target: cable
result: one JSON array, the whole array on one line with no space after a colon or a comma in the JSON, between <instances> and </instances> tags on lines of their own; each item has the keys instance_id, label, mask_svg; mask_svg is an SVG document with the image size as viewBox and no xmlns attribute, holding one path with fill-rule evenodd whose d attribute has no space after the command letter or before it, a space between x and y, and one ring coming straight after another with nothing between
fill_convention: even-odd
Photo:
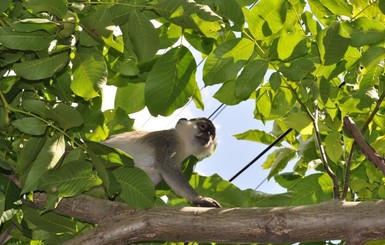
<instances>
[{"instance_id":1,"label":"cable","mask_svg":"<svg viewBox=\"0 0 385 245\"><path fill-rule=\"evenodd\" d=\"M229 182L231 182L246 170L254 163L260 158L268 151L280 141L288 134L294 129L291 128L287 130L281 135L272 143L268 146L259 154L251 161L237 173L231 178L230 177Z\"/></svg>"},{"instance_id":2,"label":"cable","mask_svg":"<svg viewBox=\"0 0 385 245\"><path fill-rule=\"evenodd\" d=\"M223 110L223 108L220 112L219 110L223 107L226 107L226 105L222 103L208 118L208 119L213 120L219 115L217 115L215 116L216 113L218 113L218 114L222 112Z\"/></svg>"}]
</instances>

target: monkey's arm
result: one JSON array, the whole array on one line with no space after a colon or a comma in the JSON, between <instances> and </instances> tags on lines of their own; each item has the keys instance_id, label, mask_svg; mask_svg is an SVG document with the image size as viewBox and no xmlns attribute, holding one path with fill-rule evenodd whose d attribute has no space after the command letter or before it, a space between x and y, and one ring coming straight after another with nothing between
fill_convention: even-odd
<instances>
[{"instance_id":1,"label":"monkey's arm","mask_svg":"<svg viewBox=\"0 0 385 245\"><path fill-rule=\"evenodd\" d=\"M219 203L213 199L208 197L203 197L198 194L191 186L180 170L173 166L164 165L159 171L162 177L169 186L176 194L181 196L189 200L195 205L202 207L221 207Z\"/></svg>"}]
</instances>

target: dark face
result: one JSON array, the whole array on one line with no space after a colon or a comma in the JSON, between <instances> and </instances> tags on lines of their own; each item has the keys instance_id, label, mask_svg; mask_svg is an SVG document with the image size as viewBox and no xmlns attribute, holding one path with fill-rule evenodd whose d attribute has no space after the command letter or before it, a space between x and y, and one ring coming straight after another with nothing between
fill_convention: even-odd
<instances>
[{"instance_id":1,"label":"dark face","mask_svg":"<svg viewBox=\"0 0 385 245\"><path fill-rule=\"evenodd\" d=\"M188 121L197 124L198 134L195 136L202 145L206 145L211 141L215 139L216 134L216 130L214 125L209 119L205 118L196 118L188 120ZM179 120L185 120L187 121L187 119L183 118Z\"/></svg>"}]
</instances>

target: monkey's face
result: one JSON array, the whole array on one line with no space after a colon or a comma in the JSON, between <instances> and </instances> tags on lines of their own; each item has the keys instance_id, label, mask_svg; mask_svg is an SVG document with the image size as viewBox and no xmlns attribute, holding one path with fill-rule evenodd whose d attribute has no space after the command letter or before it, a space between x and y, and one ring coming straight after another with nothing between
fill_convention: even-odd
<instances>
[{"instance_id":1,"label":"monkey's face","mask_svg":"<svg viewBox=\"0 0 385 245\"><path fill-rule=\"evenodd\" d=\"M214 149L216 142L215 138L216 136L216 130L214 125L209 119L205 118L196 118L188 120L183 118L178 121L176 128L177 132L183 134L182 138L187 138L189 142L187 142L186 147L195 150L192 154L198 157L204 157L212 153Z\"/></svg>"}]
</instances>

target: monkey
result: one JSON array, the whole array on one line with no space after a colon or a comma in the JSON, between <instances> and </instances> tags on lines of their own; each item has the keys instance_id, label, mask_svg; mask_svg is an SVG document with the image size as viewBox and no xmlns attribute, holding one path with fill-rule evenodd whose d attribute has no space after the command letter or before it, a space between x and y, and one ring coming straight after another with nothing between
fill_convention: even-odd
<instances>
[{"instance_id":1,"label":"monkey","mask_svg":"<svg viewBox=\"0 0 385 245\"><path fill-rule=\"evenodd\" d=\"M194 205L202 207L222 207L215 199L200 196L188 182L182 173L181 170L183 160L192 155L200 159L205 158L213 153L216 143L216 129L213 123L207 118L196 118L188 120L185 118L181 118L173 129L149 132L139 131L126 132L115 135L100 143L110 147L119 149L133 157L135 166L145 171L149 176L155 186L163 179L176 194L188 200Z\"/></svg>"}]
</instances>

